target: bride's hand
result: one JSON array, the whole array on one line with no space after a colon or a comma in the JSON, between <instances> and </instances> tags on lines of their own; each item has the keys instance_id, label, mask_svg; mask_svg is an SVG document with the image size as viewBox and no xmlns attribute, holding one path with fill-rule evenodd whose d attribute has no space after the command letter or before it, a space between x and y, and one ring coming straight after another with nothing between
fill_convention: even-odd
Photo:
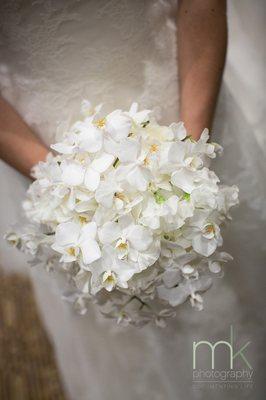
<instances>
[{"instance_id":1,"label":"bride's hand","mask_svg":"<svg viewBox=\"0 0 266 400\"><path fill-rule=\"evenodd\" d=\"M22 173L30 178L30 173L31 169L37 162L45 159L48 152L47 148L18 114L4 99L0 97L0 158L2 159Z\"/></svg>"}]
</instances>

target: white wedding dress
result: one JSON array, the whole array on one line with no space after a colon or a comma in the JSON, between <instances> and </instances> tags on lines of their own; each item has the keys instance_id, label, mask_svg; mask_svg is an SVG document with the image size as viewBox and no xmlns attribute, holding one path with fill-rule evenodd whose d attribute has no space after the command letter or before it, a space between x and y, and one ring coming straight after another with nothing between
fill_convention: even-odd
<instances>
[{"instance_id":1,"label":"white wedding dress","mask_svg":"<svg viewBox=\"0 0 266 400\"><path fill-rule=\"evenodd\" d=\"M252 340L248 354L257 382L251 393L253 398L259 399L262 394L260 385L262 342L262 280L263 276L262 229L266 219L264 199L266 193L263 167L265 160L262 126L265 121L263 78L263 1L229 1L229 18L230 40L228 60L215 123L214 138L225 147L225 156L213 165L227 184L237 183L240 188L241 205L234 213L234 222L225 234L225 247L236 259L226 269L226 279L215 283L215 287L206 295L205 312L196 312L187 304L180 308L176 319L164 330L150 326L141 329L116 327L112 322L102 319L92 305L86 316L76 315L70 305L62 301L60 295L67 284L62 278L38 269L29 272L33 281L40 310L46 327L54 344L58 363L67 394L71 400L158 400L236 398L234 391L221 391L192 385L192 340L228 340L229 325L233 324L240 341ZM61 121L70 121L78 110L82 99L87 98L95 104L105 102L107 111L115 108L128 108L133 101L138 101L142 107L154 108L162 122L171 122L178 119L177 51L175 14L176 1L104 0L37 0L33 1L13 0L2 0L0 6L0 77L1 93L19 112L27 122L48 144L63 128ZM19 218L19 207L29 181L1 162L1 234ZM1 265L8 271L15 270L27 273L25 257L1 242ZM239 389L236 395L241 398L249 392Z\"/></svg>"}]
</instances>

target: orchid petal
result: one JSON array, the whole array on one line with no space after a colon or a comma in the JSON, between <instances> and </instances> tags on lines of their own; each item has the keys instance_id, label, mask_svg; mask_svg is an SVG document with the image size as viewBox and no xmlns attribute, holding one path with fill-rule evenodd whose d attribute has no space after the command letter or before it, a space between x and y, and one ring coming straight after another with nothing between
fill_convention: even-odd
<instances>
[{"instance_id":1,"label":"orchid petal","mask_svg":"<svg viewBox=\"0 0 266 400\"><path fill-rule=\"evenodd\" d=\"M86 173L85 171L84 183L85 187L91 191L95 191L98 187L100 182L100 173L95 170L91 168L87 168Z\"/></svg>"},{"instance_id":2,"label":"orchid petal","mask_svg":"<svg viewBox=\"0 0 266 400\"><path fill-rule=\"evenodd\" d=\"M80 246L82 253L83 260L85 264L90 264L95 261L99 259L101 256L101 251L98 244L95 240L88 238L81 243Z\"/></svg>"},{"instance_id":3,"label":"orchid petal","mask_svg":"<svg viewBox=\"0 0 266 400\"><path fill-rule=\"evenodd\" d=\"M79 225L73 222L64 222L66 223L59 224L56 229L55 236L55 242L63 246L69 245L77 243L80 232L80 228Z\"/></svg>"},{"instance_id":4,"label":"orchid petal","mask_svg":"<svg viewBox=\"0 0 266 400\"><path fill-rule=\"evenodd\" d=\"M121 234L121 232L120 228L118 224L114 222L106 222L99 231L99 237L100 241L104 244L110 244L113 242L118 239Z\"/></svg>"},{"instance_id":5,"label":"orchid petal","mask_svg":"<svg viewBox=\"0 0 266 400\"><path fill-rule=\"evenodd\" d=\"M66 184L72 186L77 186L82 184L83 182L85 169L79 164L74 162L70 162L64 165L62 176L62 181Z\"/></svg>"},{"instance_id":6,"label":"orchid petal","mask_svg":"<svg viewBox=\"0 0 266 400\"><path fill-rule=\"evenodd\" d=\"M114 156L106 153L102 153L101 156L93 160L91 164L91 168L92 168L97 171L97 172L102 173L108 169L112 164L114 161Z\"/></svg>"}]
</instances>

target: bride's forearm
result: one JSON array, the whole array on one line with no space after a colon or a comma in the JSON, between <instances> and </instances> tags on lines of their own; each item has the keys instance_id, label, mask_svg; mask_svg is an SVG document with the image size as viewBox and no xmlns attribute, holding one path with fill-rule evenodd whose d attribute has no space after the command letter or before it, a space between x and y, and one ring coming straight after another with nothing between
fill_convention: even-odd
<instances>
[{"instance_id":1,"label":"bride's forearm","mask_svg":"<svg viewBox=\"0 0 266 400\"><path fill-rule=\"evenodd\" d=\"M180 84L180 118L185 124L189 133L196 139L198 139L202 130L206 127L211 128L212 121L224 66L226 52L227 40L226 0L180 0L178 12L178 57Z\"/></svg>"},{"instance_id":2,"label":"bride's forearm","mask_svg":"<svg viewBox=\"0 0 266 400\"><path fill-rule=\"evenodd\" d=\"M29 127L18 114L4 99L0 97L0 158L15 168L26 176L30 177L31 168L39 161L44 160L48 152L48 149L32 131Z\"/></svg>"}]
</instances>

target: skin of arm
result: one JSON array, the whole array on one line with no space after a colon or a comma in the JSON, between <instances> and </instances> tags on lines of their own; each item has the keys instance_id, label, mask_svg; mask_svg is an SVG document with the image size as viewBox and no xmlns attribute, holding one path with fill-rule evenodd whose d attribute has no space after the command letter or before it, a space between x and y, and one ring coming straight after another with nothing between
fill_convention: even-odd
<instances>
[{"instance_id":1,"label":"skin of arm","mask_svg":"<svg viewBox=\"0 0 266 400\"><path fill-rule=\"evenodd\" d=\"M47 148L22 119L19 115L4 99L0 97L0 158L29 178L31 169L36 163L45 159L48 153L48 149Z\"/></svg>"},{"instance_id":2,"label":"skin of arm","mask_svg":"<svg viewBox=\"0 0 266 400\"><path fill-rule=\"evenodd\" d=\"M221 81L225 61L227 44L227 29L226 0L179 0L177 20L178 32L178 60L180 87L180 120L183 121L188 132L196 141L204 128L211 128L213 118Z\"/></svg>"}]
</instances>

